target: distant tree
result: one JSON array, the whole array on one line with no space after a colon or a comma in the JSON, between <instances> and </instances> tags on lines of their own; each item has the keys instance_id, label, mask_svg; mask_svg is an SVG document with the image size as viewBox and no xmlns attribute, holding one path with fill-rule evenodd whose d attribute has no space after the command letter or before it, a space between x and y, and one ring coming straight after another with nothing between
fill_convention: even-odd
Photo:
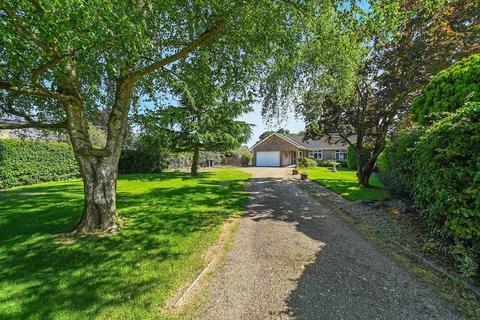
<instances>
[{"instance_id":1,"label":"distant tree","mask_svg":"<svg viewBox=\"0 0 480 320\"><path fill-rule=\"evenodd\" d=\"M259 137L259 141L263 140L264 139L273 133L278 133L283 135L287 135L291 133L290 132L289 130L284 128L281 128L275 131L266 131L262 133Z\"/></svg>"},{"instance_id":2,"label":"distant tree","mask_svg":"<svg viewBox=\"0 0 480 320\"><path fill-rule=\"evenodd\" d=\"M175 152L193 152L191 168L191 175L195 177L198 173L200 151L211 151L226 152L240 147L242 143L246 143L251 135L251 126L243 121L236 120L237 117L244 113L252 110L248 102L228 100L222 93L220 89L210 90L208 94L204 93L199 95L197 91L189 91L186 86L181 94L180 105L169 106L164 109L148 113L143 119L149 135L169 135L170 149Z\"/></svg>"},{"instance_id":3,"label":"distant tree","mask_svg":"<svg viewBox=\"0 0 480 320\"><path fill-rule=\"evenodd\" d=\"M467 101L480 101L480 54L475 54L456 63L452 66L442 71L432 79L432 80L426 87L423 94L416 99L412 106L414 119L422 124L428 124L437 113L450 113L464 106Z\"/></svg>"}]
</instances>

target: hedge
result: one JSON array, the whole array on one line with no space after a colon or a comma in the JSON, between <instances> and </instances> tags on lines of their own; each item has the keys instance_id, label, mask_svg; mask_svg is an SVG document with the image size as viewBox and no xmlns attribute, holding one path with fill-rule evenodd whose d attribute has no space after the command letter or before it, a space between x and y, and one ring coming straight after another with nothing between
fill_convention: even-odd
<instances>
[{"instance_id":1,"label":"hedge","mask_svg":"<svg viewBox=\"0 0 480 320\"><path fill-rule=\"evenodd\" d=\"M458 62L437 74L426 87L423 94L416 99L412 106L414 119L422 124L429 124L437 118L441 117L443 113L453 112L458 109L464 106L467 101L480 101L480 54L475 54Z\"/></svg>"},{"instance_id":2,"label":"hedge","mask_svg":"<svg viewBox=\"0 0 480 320\"><path fill-rule=\"evenodd\" d=\"M415 203L422 213L424 220L440 233L459 241L468 240L474 243L480 243L480 101L460 109L455 113L436 123L422 135L413 152L415 177L412 195Z\"/></svg>"},{"instance_id":3,"label":"hedge","mask_svg":"<svg viewBox=\"0 0 480 320\"><path fill-rule=\"evenodd\" d=\"M394 193L403 195L407 195L411 193L413 189L415 174L413 152L416 143L420 137L420 133L417 129L402 133L402 134L388 143L385 149L379 157L377 164L382 182Z\"/></svg>"},{"instance_id":4,"label":"hedge","mask_svg":"<svg viewBox=\"0 0 480 320\"><path fill-rule=\"evenodd\" d=\"M18 140L0 139L0 188L7 188L15 186L32 184L42 182L64 180L79 177L79 168L70 145L66 143L47 142L23 140Z\"/></svg>"},{"instance_id":5,"label":"hedge","mask_svg":"<svg viewBox=\"0 0 480 320\"><path fill-rule=\"evenodd\" d=\"M151 173L160 172L166 169L186 168L192 166L193 152L189 153L184 152L180 153L171 153L163 151L151 152L144 149L127 149L122 151L119 163L119 173L123 174L126 173ZM219 164L221 161L220 153L216 152L200 152L199 165L202 166L208 160L214 160L214 162Z\"/></svg>"}]
</instances>

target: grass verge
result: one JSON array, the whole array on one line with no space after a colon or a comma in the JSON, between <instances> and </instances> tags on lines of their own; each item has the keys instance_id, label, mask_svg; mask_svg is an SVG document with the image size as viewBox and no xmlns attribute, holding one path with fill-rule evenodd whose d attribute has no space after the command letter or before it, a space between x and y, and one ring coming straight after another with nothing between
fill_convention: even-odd
<instances>
[{"instance_id":1,"label":"grass verge","mask_svg":"<svg viewBox=\"0 0 480 320\"><path fill-rule=\"evenodd\" d=\"M365 188L358 185L358 179L354 170L346 169L340 169L336 172L332 172L331 168L323 167L317 167L319 168L305 169L300 171L309 174L309 179L341 195L348 200L352 201L359 200L388 200L391 196L389 192L380 181L377 174L373 173L370 179L371 187Z\"/></svg>"},{"instance_id":2,"label":"grass verge","mask_svg":"<svg viewBox=\"0 0 480 320\"><path fill-rule=\"evenodd\" d=\"M243 186L250 176L240 170L207 171L194 178L185 173L171 173L143 175L127 175L120 178L118 184L118 210L125 223L121 231L107 235L94 235L72 238L56 233L75 224L80 217L83 199L81 181L47 183L0 191L0 201L2 208L0 215L0 319L161 319L166 317L162 311L165 301L180 287L195 278L204 265L203 255L219 236L221 227L225 219L242 211L248 198Z\"/></svg>"}]
</instances>

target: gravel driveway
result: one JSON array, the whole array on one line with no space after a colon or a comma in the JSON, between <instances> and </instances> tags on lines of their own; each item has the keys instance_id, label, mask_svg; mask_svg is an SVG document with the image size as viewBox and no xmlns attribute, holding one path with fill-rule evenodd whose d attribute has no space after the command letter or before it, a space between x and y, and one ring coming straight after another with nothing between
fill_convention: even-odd
<instances>
[{"instance_id":1,"label":"gravel driveway","mask_svg":"<svg viewBox=\"0 0 480 320\"><path fill-rule=\"evenodd\" d=\"M315 201L304 191L297 187L295 182L280 178L287 173L287 169L277 169L271 178L273 169L251 168L253 175L249 190L252 196L245 215L235 235L232 246L226 255L224 263L208 282L206 302L195 318L202 319L415 319L462 319L449 309L443 301L360 236L347 224L340 219L327 207Z\"/></svg>"}]
</instances>

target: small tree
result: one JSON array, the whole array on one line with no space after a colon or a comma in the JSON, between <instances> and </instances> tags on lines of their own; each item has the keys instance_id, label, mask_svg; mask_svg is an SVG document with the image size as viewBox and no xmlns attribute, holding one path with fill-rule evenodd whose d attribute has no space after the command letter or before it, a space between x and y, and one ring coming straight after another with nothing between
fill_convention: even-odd
<instances>
[{"instance_id":1,"label":"small tree","mask_svg":"<svg viewBox=\"0 0 480 320\"><path fill-rule=\"evenodd\" d=\"M167 133L170 137L171 149L175 152L193 152L191 175L195 177L198 173L200 151L211 151L226 152L238 148L242 143L246 143L252 134L251 126L245 122L235 119L243 113L252 111L247 102L228 101L219 88L212 90L206 95L193 94L187 89L181 93L180 106L170 106L164 109L151 113L145 117L147 132L154 135Z\"/></svg>"}]
</instances>

